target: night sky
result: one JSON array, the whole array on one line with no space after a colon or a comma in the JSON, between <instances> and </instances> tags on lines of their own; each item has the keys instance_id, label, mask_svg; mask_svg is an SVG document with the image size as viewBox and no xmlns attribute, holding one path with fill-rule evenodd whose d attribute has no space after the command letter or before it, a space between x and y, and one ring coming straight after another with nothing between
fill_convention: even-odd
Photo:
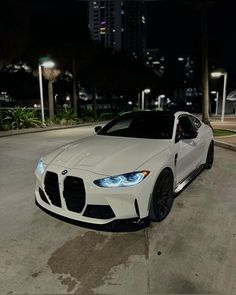
<instances>
[{"instance_id":1,"label":"night sky","mask_svg":"<svg viewBox=\"0 0 236 295\"><path fill-rule=\"evenodd\" d=\"M201 31L200 14L199 10L189 7L177 4L182 1L145 1L147 6L147 48L160 48L163 55L170 56L176 56L185 54L194 56L195 60L200 60L201 48ZM236 33L235 10L235 1L224 0L214 0L208 11L209 52L209 69L216 67L224 68L229 74L229 85L236 88L236 66ZM39 29L49 33L53 41L53 35L63 33L64 35L73 36L76 25L78 18L83 18L84 26L87 26L87 12L86 1L76 1L81 4L79 12L69 8L76 2L71 0L63 1L57 1L53 0L49 1L41 0L37 0L32 2L28 1L35 8L31 16L30 11L23 17L28 18L33 18L36 31L41 43L43 39ZM51 22L58 22L65 25L64 32L50 28L50 24L43 21L51 14ZM28 0L20 0L18 4L22 2L27 3ZM31 32L32 34L33 26L25 33ZM7 1L0 0L1 4ZM73 12L71 16L69 14Z\"/></svg>"},{"instance_id":2,"label":"night sky","mask_svg":"<svg viewBox=\"0 0 236 295\"><path fill-rule=\"evenodd\" d=\"M147 30L148 34L148 47L153 48L160 48L165 53L170 56L177 56L183 54L192 55L196 60L200 60L201 50L201 22L199 10L189 7L184 7L179 5L174 1L161 2L157 1L147 1L148 9L148 26ZM225 69L228 73L228 87L236 90L236 33L235 10L236 5L235 1L224 1L218 0L211 4L208 10L208 27L209 49L209 71L214 68L220 68ZM210 83L216 83L211 81Z\"/></svg>"}]
</instances>

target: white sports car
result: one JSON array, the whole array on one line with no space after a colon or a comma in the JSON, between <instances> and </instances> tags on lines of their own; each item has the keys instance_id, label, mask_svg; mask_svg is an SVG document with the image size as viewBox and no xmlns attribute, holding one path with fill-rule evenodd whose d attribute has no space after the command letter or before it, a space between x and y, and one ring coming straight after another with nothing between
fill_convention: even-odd
<instances>
[{"instance_id":1,"label":"white sports car","mask_svg":"<svg viewBox=\"0 0 236 295\"><path fill-rule=\"evenodd\" d=\"M213 162L214 152L213 132L211 128L196 117L186 112L175 112L145 111L143 112L128 112L117 117L102 128L99 126L95 127L96 134L58 149L40 159L35 174L37 179L35 191L37 205L43 209L50 212L54 215L79 222L101 225L127 220L140 225L146 220L161 221L169 214L174 200L174 195L178 192L197 175L202 168L211 168Z\"/></svg>"}]
</instances>

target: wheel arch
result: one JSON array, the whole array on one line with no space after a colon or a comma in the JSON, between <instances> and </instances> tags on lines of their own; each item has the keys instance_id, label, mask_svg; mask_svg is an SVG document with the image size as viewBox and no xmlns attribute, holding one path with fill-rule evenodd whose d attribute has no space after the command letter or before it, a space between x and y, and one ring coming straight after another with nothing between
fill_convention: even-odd
<instances>
[{"instance_id":1,"label":"wheel arch","mask_svg":"<svg viewBox=\"0 0 236 295\"><path fill-rule=\"evenodd\" d=\"M153 195L153 191L160 175L161 175L162 172L166 170L170 172L172 176L173 182L173 191L174 189L174 173L172 169L168 166L164 167L162 167L156 177L154 183L153 181L153 186L151 192L148 203L148 213L150 209L150 205L152 200Z\"/></svg>"}]
</instances>

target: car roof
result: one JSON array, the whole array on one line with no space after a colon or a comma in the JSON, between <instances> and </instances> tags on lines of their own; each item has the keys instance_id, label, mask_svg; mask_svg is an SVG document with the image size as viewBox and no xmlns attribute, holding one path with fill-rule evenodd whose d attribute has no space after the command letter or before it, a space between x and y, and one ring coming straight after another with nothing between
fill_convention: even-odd
<instances>
[{"instance_id":1,"label":"car roof","mask_svg":"<svg viewBox=\"0 0 236 295\"><path fill-rule=\"evenodd\" d=\"M131 112L126 112L121 114L120 116L128 116L129 114L133 116L134 117L154 116L158 117L167 116L178 116L182 114L189 114L189 113L181 111L129 111Z\"/></svg>"}]
</instances>

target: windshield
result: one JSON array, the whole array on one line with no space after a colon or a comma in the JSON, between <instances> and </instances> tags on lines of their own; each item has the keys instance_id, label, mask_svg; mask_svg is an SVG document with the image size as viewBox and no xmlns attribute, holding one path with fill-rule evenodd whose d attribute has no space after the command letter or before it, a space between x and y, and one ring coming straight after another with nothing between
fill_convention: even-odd
<instances>
[{"instance_id":1,"label":"windshield","mask_svg":"<svg viewBox=\"0 0 236 295\"><path fill-rule=\"evenodd\" d=\"M168 115L158 115L154 113L150 113L140 114L131 113L131 114L122 115L122 116L115 119L109 123L97 133L100 135L103 135L125 137L143 138L156 139L171 139L172 137L174 121L174 116Z\"/></svg>"}]
</instances>

